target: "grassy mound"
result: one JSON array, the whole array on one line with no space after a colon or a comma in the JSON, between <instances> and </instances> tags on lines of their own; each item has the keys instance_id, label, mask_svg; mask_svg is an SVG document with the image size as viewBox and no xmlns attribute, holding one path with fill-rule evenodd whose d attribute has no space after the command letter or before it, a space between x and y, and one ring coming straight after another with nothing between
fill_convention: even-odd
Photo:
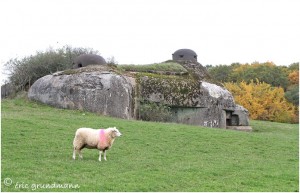
<instances>
[{"instance_id":1,"label":"grassy mound","mask_svg":"<svg viewBox=\"0 0 300 193\"><path fill-rule=\"evenodd\" d=\"M204 128L186 125L125 120L101 116L86 112L58 109L21 99L2 100L2 169L2 191L102 191L197 191L298 191L299 173L298 125L255 121L250 122L255 131L251 133L219 129ZM108 161L98 162L98 150L83 150L83 160L72 160L72 143L76 129L80 127L105 128L110 126L117 126L124 135L116 140L111 150L107 154ZM64 185L63 188L57 185Z\"/></svg>"},{"instance_id":2,"label":"grassy mound","mask_svg":"<svg viewBox=\"0 0 300 193\"><path fill-rule=\"evenodd\" d=\"M170 61L166 61L168 62L159 63L144 65L133 65L135 64L127 65L118 65L118 69L125 70L125 71L144 72L154 71L171 72L180 72L187 73L187 70L178 63Z\"/></svg>"}]
</instances>

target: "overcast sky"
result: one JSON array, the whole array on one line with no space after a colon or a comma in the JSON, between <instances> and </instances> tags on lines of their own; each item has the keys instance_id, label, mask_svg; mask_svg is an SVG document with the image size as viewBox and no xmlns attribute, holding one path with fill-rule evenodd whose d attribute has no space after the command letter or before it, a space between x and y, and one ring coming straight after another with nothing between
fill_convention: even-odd
<instances>
[{"instance_id":1,"label":"overcast sky","mask_svg":"<svg viewBox=\"0 0 300 193\"><path fill-rule=\"evenodd\" d=\"M300 0L294 0L83 0L0 0L0 20L1 24L0 41L0 58L1 66L11 58L28 56L38 51L45 51L48 47L59 48L65 45L70 45L74 47L89 47L99 51L104 58L114 56L118 64L145 64L164 61L172 58L172 53L178 49L187 48L194 50L198 55L198 61L204 65L230 64L234 62L246 63L271 61L278 65L286 65L300 61L300 10Z\"/></svg>"}]
</instances>

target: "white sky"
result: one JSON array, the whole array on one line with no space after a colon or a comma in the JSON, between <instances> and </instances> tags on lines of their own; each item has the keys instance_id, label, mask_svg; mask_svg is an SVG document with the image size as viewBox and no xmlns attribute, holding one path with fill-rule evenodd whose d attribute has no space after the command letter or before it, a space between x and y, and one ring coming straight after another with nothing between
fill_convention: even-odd
<instances>
[{"instance_id":1,"label":"white sky","mask_svg":"<svg viewBox=\"0 0 300 193\"><path fill-rule=\"evenodd\" d=\"M73 47L89 47L99 51L104 58L114 56L118 64L144 64L164 61L172 58L172 53L178 49L185 48L193 49L198 55L198 61L204 65L230 64L234 62L247 63L272 61L278 65L286 65L300 61L300 0L294 0L84 0L0 0L0 62L1 66L11 58L28 56L38 51L45 51L48 47L59 48L67 44Z\"/></svg>"}]
</instances>

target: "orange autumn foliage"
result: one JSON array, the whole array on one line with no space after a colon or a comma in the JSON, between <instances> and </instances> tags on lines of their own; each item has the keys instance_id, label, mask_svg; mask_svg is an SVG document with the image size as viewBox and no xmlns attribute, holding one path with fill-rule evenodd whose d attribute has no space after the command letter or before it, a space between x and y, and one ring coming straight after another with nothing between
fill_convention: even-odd
<instances>
[{"instance_id":1,"label":"orange autumn foliage","mask_svg":"<svg viewBox=\"0 0 300 193\"><path fill-rule=\"evenodd\" d=\"M290 82L292 83L290 84L299 84L299 71L297 70L298 71L293 71L290 73L289 73L288 77Z\"/></svg>"},{"instance_id":2,"label":"orange autumn foliage","mask_svg":"<svg viewBox=\"0 0 300 193\"><path fill-rule=\"evenodd\" d=\"M284 122L291 123L296 121L295 106L287 101L284 96L284 92L283 88L279 87L273 87L269 84L262 82L252 80L249 84L243 81L239 83L224 83L225 87L232 93L236 102L237 103L245 107L250 113L250 119L265 120L280 122Z\"/></svg>"}]
</instances>

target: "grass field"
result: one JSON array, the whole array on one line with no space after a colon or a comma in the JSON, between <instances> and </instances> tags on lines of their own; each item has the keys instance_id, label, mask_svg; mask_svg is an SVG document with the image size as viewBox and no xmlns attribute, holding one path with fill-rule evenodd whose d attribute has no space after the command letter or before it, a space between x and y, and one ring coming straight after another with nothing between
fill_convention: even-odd
<instances>
[{"instance_id":1,"label":"grass field","mask_svg":"<svg viewBox=\"0 0 300 193\"><path fill-rule=\"evenodd\" d=\"M259 121L250 121L254 131L250 133L220 129L211 129L185 125L124 120L101 116L90 113L70 110L57 109L18 98L20 99L2 100L1 133L1 146L2 154L1 183L2 191L120 191L261 191L299 191L299 138L298 125L285 124ZM72 142L75 130L80 127L89 127L96 128L117 126L124 136L116 140L111 150L107 154L108 161L98 162L98 151L83 149L83 160L72 160Z\"/></svg>"}]
</instances>

